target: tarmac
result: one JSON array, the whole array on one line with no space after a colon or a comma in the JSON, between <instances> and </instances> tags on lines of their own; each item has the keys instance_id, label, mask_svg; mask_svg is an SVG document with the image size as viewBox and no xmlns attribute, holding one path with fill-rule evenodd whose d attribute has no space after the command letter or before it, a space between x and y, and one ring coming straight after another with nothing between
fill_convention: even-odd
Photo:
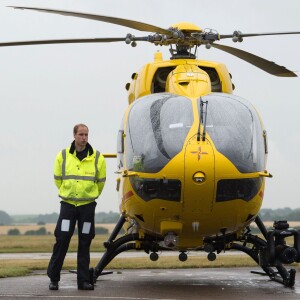
<instances>
[{"instance_id":1,"label":"tarmac","mask_svg":"<svg viewBox=\"0 0 300 300\"><path fill-rule=\"evenodd\" d=\"M94 291L82 291L77 289L76 275L68 272L63 272L61 278L59 291L50 291L48 288L49 281L45 271L39 272L34 272L31 276L0 279L0 299L33 299L42 299L46 300L55 299L82 299L147 300L154 299L158 300L199 299L300 299L300 285L299 274L297 274L296 285L292 288L287 288L276 282L270 281L268 277L250 273L250 271L259 271L262 269L256 268L201 268L197 269L184 269L164 270L160 269L152 270L148 269L136 270L114 270L113 274L102 276L99 277Z\"/></svg>"}]
</instances>

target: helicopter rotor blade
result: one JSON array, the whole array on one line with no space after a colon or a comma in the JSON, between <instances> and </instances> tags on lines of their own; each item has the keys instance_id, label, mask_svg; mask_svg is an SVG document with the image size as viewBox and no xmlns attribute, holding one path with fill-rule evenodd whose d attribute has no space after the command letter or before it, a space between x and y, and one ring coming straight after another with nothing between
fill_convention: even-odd
<instances>
[{"instance_id":1,"label":"helicopter rotor blade","mask_svg":"<svg viewBox=\"0 0 300 300\"><path fill-rule=\"evenodd\" d=\"M93 43L114 42L125 41L126 38L122 37L124 38L96 38L68 39L64 39L44 40L22 41L8 42L6 42L0 43L0 47L17 46L31 45L52 44L59 44L80 43Z\"/></svg>"},{"instance_id":2,"label":"helicopter rotor blade","mask_svg":"<svg viewBox=\"0 0 300 300\"><path fill-rule=\"evenodd\" d=\"M245 34L239 31L235 31L233 34L221 35L220 34L220 39L222 39L238 37L244 38L245 37L265 36L274 35L283 35L296 34L300 34L300 32L279 32L261 33L251 33Z\"/></svg>"},{"instance_id":3,"label":"helicopter rotor blade","mask_svg":"<svg viewBox=\"0 0 300 300\"><path fill-rule=\"evenodd\" d=\"M32 10L36 11L62 15L69 16L77 17L87 19L95 20L127 27L141 31L150 32L154 32L169 35L173 33L166 29L161 28L156 26L145 23L132 20L113 17L93 14L84 13L72 11L60 10L49 9L43 8L31 7L9 6L9 7L17 9Z\"/></svg>"},{"instance_id":4,"label":"helicopter rotor blade","mask_svg":"<svg viewBox=\"0 0 300 300\"><path fill-rule=\"evenodd\" d=\"M212 43L211 46L220 50L224 51L233 55L259 68L273 75L281 77L297 77L297 75L293 72L287 69L283 66L278 65L275 63L253 54L233 47L218 44Z\"/></svg>"}]
</instances>

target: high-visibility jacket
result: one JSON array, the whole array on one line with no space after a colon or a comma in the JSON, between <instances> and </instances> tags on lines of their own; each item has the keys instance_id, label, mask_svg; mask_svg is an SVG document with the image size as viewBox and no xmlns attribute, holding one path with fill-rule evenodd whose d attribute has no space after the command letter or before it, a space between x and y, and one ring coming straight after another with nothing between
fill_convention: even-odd
<instances>
[{"instance_id":1,"label":"high-visibility jacket","mask_svg":"<svg viewBox=\"0 0 300 300\"><path fill-rule=\"evenodd\" d=\"M81 161L76 157L76 150L74 150L72 154L69 147L58 153L55 161L54 176L55 183L59 190L59 197L66 202L78 206L90 203L99 197L103 189L106 178L106 163L104 157L99 152L91 148L93 153L90 154Z\"/></svg>"}]
</instances>

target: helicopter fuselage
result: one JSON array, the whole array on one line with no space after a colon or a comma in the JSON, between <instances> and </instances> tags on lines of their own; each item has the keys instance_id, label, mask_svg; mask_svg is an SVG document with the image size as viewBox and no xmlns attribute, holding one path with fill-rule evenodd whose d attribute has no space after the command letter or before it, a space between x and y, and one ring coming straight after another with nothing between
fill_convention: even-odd
<instances>
[{"instance_id":1,"label":"helicopter fuselage","mask_svg":"<svg viewBox=\"0 0 300 300\"><path fill-rule=\"evenodd\" d=\"M129 106L126 112L119 132L118 143L118 152L119 176L117 180L120 199L120 210L127 216L129 232L144 232L164 239L165 246L182 250L202 247L206 240L225 236L235 238L252 222L258 213L263 200L266 153L266 138L262 123L256 111L249 102L231 94L233 87L228 71L223 64L189 59L180 60L162 61L156 57L156 61L145 66L140 72L133 75L129 89Z\"/></svg>"}]
</instances>

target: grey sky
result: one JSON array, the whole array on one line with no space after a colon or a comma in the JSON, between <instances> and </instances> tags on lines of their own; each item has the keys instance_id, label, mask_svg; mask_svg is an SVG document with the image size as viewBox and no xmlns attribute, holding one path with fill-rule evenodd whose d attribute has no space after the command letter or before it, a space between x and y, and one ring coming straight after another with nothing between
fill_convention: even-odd
<instances>
[{"instance_id":1,"label":"grey sky","mask_svg":"<svg viewBox=\"0 0 300 300\"><path fill-rule=\"evenodd\" d=\"M53 163L57 152L72 142L72 128L75 123L84 122L90 127L90 143L102 152L116 152L116 134L127 103L125 84L130 81L131 74L136 71L145 63L153 60L154 51L161 50L165 59L169 58L168 48L157 48L150 44L140 43L135 49L121 42L108 44L60 45L47 45L0 48L0 123L2 132L0 141L1 157L1 186L0 209L12 214L51 213L59 210L59 200L53 180ZM168 0L127 0L110 1L90 0L8 1L2 0L0 4L0 41L15 41L40 39L106 37L123 37L128 33L143 35L137 31L111 24L57 15L10 9L7 5L33 6L87 12L136 20L166 28L175 23L185 21L194 23L202 28L212 28L225 35L240 29L243 33L282 31L300 31L300 1L222 0ZM276 208L288 206L295 208L299 207L300 193L298 178L300 136L298 131L300 127L299 106L299 78L276 78L230 55L216 49L206 50L203 46L198 53L198 58L224 62L232 74L236 89L234 93L252 102L259 112L267 130L269 139L269 153L267 170L275 176L267 181L263 207ZM284 66L296 72L300 70L300 35L247 38L243 43L235 44L230 40L222 43L248 51ZM107 159L107 184L98 202L97 211L118 211L118 201L115 189L115 179L116 161Z\"/></svg>"}]
</instances>

